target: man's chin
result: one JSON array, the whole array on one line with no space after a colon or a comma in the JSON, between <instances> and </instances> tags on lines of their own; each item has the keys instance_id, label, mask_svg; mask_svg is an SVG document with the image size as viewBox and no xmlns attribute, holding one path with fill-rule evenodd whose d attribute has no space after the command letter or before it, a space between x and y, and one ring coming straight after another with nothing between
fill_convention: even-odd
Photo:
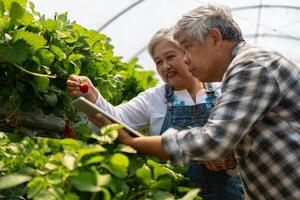
<instances>
[{"instance_id":1,"label":"man's chin","mask_svg":"<svg viewBox=\"0 0 300 200\"><path fill-rule=\"evenodd\" d=\"M204 76L199 73L195 72L191 74L200 81L203 82L207 82L207 77Z\"/></svg>"},{"instance_id":2,"label":"man's chin","mask_svg":"<svg viewBox=\"0 0 300 200\"><path fill-rule=\"evenodd\" d=\"M198 72L194 70L190 72L192 73L191 74L198 79L199 79L199 73L196 73Z\"/></svg>"}]
</instances>

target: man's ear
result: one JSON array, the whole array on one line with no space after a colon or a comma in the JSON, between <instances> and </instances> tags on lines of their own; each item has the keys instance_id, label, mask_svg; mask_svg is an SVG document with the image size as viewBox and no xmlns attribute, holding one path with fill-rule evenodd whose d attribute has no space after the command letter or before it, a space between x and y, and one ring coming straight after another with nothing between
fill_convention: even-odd
<instances>
[{"instance_id":1,"label":"man's ear","mask_svg":"<svg viewBox=\"0 0 300 200\"><path fill-rule=\"evenodd\" d=\"M216 28L212 28L209 32L208 34L210 38L211 45L214 47L218 47L217 48L221 46L222 42L222 35L220 31L218 31L220 30Z\"/></svg>"}]
</instances>

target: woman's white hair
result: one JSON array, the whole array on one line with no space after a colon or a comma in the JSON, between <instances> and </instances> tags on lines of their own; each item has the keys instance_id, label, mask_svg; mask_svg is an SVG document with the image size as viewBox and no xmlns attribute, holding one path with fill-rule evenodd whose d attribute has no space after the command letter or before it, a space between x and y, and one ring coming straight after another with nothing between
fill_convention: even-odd
<instances>
[{"instance_id":1,"label":"woman's white hair","mask_svg":"<svg viewBox=\"0 0 300 200\"><path fill-rule=\"evenodd\" d=\"M182 16L182 17L177 23L174 29L175 37L176 39L176 35L179 31L184 30L189 38L194 39L202 43L210 30L213 28L217 28L221 32L223 40L230 40L239 41L244 40L239 26L233 19L230 10L227 6L221 5L217 5L207 4L199 7L193 10Z\"/></svg>"},{"instance_id":2,"label":"woman's white hair","mask_svg":"<svg viewBox=\"0 0 300 200\"><path fill-rule=\"evenodd\" d=\"M163 28L158 31L154 34L150 40L149 44L148 45L148 51L152 58L153 58L154 48L162 41L166 39L171 40L169 41L174 41L174 43L178 43L174 40L173 34L174 36L174 27L169 27L171 28Z\"/></svg>"}]
</instances>

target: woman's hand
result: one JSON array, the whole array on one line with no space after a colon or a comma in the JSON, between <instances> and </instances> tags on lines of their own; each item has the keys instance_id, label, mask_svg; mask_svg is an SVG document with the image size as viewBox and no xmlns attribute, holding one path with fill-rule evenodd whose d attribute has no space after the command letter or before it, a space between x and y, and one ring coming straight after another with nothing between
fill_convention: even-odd
<instances>
[{"instance_id":1,"label":"woman's hand","mask_svg":"<svg viewBox=\"0 0 300 200\"><path fill-rule=\"evenodd\" d=\"M96 102L98 96L98 92L97 90L92 83L89 78L85 76L71 75L67 81L66 83L67 85L67 90L69 95L72 96L82 96L84 97L93 103L97 103Z\"/></svg>"},{"instance_id":2,"label":"woman's hand","mask_svg":"<svg viewBox=\"0 0 300 200\"><path fill-rule=\"evenodd\" d=\"M98 127L100 128L106 125L108 125L112 123L112 121L105 117L105 116L98 113L96 116L89 116L89 120L93 123ZM127 131L123 129L119 129L118 132L118 139L117 137L118 142L125 144L130 145L131 142L133 138Z\"/></svg>"}]
</instances>

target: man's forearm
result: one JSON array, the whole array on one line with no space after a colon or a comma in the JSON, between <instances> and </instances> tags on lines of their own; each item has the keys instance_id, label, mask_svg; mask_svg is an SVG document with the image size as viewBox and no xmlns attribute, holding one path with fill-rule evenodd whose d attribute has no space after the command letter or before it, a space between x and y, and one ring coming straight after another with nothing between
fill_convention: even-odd
<instances>
[{"instance_id":1,"label":"man's forearm","mask_svg":"<svg viewBox=\"0 0 300 200\"><path fill-rule=\"evenodd\" d=\"M143 137L139 137L133 138L127 141L126 140L126 144L132 147L138 151L138 152L150 155L157 157L161 159L168 160L169 158L169 156L162 146L161 143L161 136L147 136Z\"/></svg>"}]
</instances>

